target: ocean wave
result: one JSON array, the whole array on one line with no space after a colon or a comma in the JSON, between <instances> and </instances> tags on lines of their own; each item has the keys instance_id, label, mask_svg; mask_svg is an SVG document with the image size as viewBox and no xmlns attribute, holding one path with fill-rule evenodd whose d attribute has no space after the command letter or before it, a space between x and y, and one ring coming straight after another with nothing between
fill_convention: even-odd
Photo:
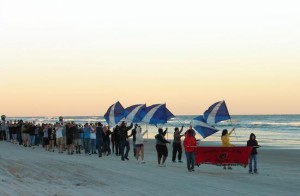
<instances>
[{"instance_id":1,"label":"ocean wave","mask_svg":"<svg viewBox=\"0 0 300 196\"><path fill-rule=\"evenodd\" d=\"M298 127L300 126L300 122L262 122L258 121L256 122L252 122L248 124L253 125L262 125L277 126L291 126Z\"/></svg>"}]
</instances>

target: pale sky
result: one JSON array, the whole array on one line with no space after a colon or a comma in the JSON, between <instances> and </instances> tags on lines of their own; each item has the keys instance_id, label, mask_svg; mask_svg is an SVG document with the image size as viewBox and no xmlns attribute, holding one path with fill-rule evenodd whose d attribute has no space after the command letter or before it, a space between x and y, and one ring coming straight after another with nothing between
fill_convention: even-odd
<instances>
[{"instance_id":1,"label":"pale sky","mask_svg":"<svg viewBox=\"0 0 300 196\"><path fill-rule=\"evenodd\" d=\"M120 101L124 107L141 103L147 104L166 103L168 108L176 115L185 114L201 115L211 104L224 99L231 114L300 114L300 1L255 0L251 1L231 0L199 1L170 1L156 0L152 1L130 0L113 1L83 0L0 0L0 115L14 116L103 115L111 104Z\"/></svg>"}]
</instances>

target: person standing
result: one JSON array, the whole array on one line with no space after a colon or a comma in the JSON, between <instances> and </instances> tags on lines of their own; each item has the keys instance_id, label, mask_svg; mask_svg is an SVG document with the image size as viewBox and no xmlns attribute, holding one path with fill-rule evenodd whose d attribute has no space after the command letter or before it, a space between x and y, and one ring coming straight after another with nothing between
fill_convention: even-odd
<instances>
[{"instance_id":1,"label":"person standing","mask_svg":"<svg viewBox=\"0 0 300 196\"><path fill-rule=\"evenodd\" d=\"M187 168L189 172L194 171L195 157L195 148L197 144L197 143L194 132L191 126L187 131L185 137L184 142L184 146L187 162Z\"/></svg>"},{"instance_id":2,"label":"person standing","mask_svg":"<svg viewBox=\"0 0 300 196\"><path fill-rule=\"evenodd\" d=\"M109 126L104 126L103 131L103 151L106 155L107 156L111 154L110 143L110 136L112 132L110 130Z\"/></svg>"},{"instance_id":3,"label":"person standing","mask_svg":"<svg viewBox=\"0 0 300 196\"><path fill-rule=\"evenodd\" d=\"M228 134L228 130L226 129L223 130L222 133L221 139L222 143L222 147L230 147L234 146L230 143L230 136L234 130L236 128L233 128ZM231 169L230 170L233 168L229 165L227 165L227 169ZM224 165L223 169L226 169L226 165Z\"/></svg>"},{"instance_id":4,"label":"person standing","mask_svg":"<svg viewBox=\"0 0 300 196\"><path fill-rule=\"evenodd\" d=\"M132 122L130 126L126 126L126 122L124 121L123 120L119 128L120 130L120 137L121 153L121 159L122 161L126 160L124 159L129 160L128 156L130 149L129 141L128 136L128 132L133 126ZM126 147L126 152L124 152L125 150Z\"/></svg>"},{"instance_id":5,"label":"person standing","mask_svg":"<svg viewBox=\"0 0 300 196\"><path fill-rule=\"evenodd\" d=\"M58 153L63 153L63 137L62 133L63 127L61 124L57 124L55 130L56 128L56 142L58 150Z\"/></svg>"},{"instance_id":6,"label":"person standing","mask_svg":"<svg viewBox=\"0 0 300 196\"><path fill-rule=\"evenodd\" d=\"M66 143L68 151L68 155L73 155L73 144L74 132L75 126L71 123L67 123L66 128Z\"/></svg>"},{"instance_id":7,"label":"person standing","mask_svg":"<svg viewBox=\"0 0 300 196\"><path fill-rule=\"evenodd\" d=\"M136 157L136 136L137 130L136 129L138 125L139 124L135 124L135 126L132 130L130 135L127 137L131 137L132 135L133 139L132 137L133 145L134 157Z\"/></svg>"},{"instance_id":8,"label":"person standing","mask_svg":"<svg viewBox=\"0 0 300 196\"><path fill-rule=\"evenodd\" d=\"M91 154L97 154L96 149L96 124L94 127L94 124L90 123L91 129L91 135L90 133L91 140Z\"/></svg>"},{"instance_id":9,"label":"person standing","mask_svg":"<svg viewBox=\"0 0 300 196\"><path fill-rule=\"evenodd\" d=\"M180 132L178 127L175 128L174 132L173 149L172 158L172 162L176 163L176 155L178 151L178 162L183 162L181 161L182 153L182 148L181 141L181 137L185 135L181 135L181 134L183 130L183 124L182 126Z\"/></svg>"},{"instance_id":10,"label":"person standing","mask_svg":"<svg viewBox=\"0 0 300 196\"><path fill-rule=\"evenodd\" d=\"M136 139L135 142L136 152L136 156L135 156L138 163L139 163L139 157L140 155L141 157L141 161L140 163L144 164L145 163L144 158L144 141L143 137L148 131L147 129L146 131L142 133L142 129L140 125L139 127L138 124L135 129L136 129L136 137L135 135Z\"/></svg>"},{"instance_id":11,"label":"person standing","mask_svg":"<svg viewBox=\"0 0 300 196\"><path fill-rule=\"evenodd\" d=\"M164 132L162 128L160 128L158 129L158 133L155 137L156 141L156 147L158 162L158 166L165 167L165 161L168 155L168 150L166 144L170 142L165 139L165 136L167 132L168 128L166 128Z\"/></svg>"},{"instance_id":12,"label":"person standing","mask_svg":"<svg viewBox=\"0 0 300 196\"><path fill-rule=\"evenodd\" d=\"M83 130L84 134L84 142L85 154L91 155L91 151L90 153L91 147L91 132L92 130L88 123L85 123Z\"/></svg>"},{"instance_id":13,"label":"person standing","mask_svg":"<svg viewBox=\"0 0 300 196\"><path fill-rule=\"evenodd\" d=\"M250 155L249 170L249 174L253 174L253 169L252 164L253 162L254 169L254 173L257 174L258 174L257 167L257 148L261 147L259 146L257 140L256 142L256 137L254 133L251 133L250 136L249 140L247 142L247 146L251 146L253 147L252 151Z\"/></svg>"},{"instance_id":14,"label":"person standing","mask_svg":"<svg viewBox=\"0 0 300 196\"><path fill-rule=\"evenodd\" d=\"M121 154L120 138L120 128L118 124L113 130L112 136L113 144L114 142L113 146L115 147L115 152L116 156L120 156Z\"/></svg>"},{"instance_id":15,"label":"person standing","mask_svg":"<svg viewBox=\"0 0 300 196\"><path fill-rule=\"evenodd\" d=\"M81 154L80 150L81 140L81 136L80 131L81 131L78 126L78 125L74 123L73 125L74 127L74 131L73 136L74 136L73 140L73 144L75 147L76 154Z\"/></svg>"},{"instance_id":16,"label":"person standing","mask_svg":"<svg viewBox=\"0 0 300 196\"><path fill-rule=\"evenodd\" d=\"M96 142L98 153L98 157L102 157L102 153L103 139L103 126L101 122L99 122L97 123L96 132Z\"/></svg>"}]
</instances>

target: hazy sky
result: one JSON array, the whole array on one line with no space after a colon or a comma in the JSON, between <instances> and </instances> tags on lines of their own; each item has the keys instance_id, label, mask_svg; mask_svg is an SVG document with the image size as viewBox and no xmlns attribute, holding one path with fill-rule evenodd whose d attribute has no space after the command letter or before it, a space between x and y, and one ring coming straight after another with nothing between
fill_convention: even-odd
<instances>
[{"instance_id":1,"label":"hazy sky","mask_svg":"<svg viewBox=\"0 0 300 196\"><path fill-rule=\"evenodd\" d=\"M300 1L257 0L251 1L232 0L198 1L146 1L138 0L106 1L94 0L0 0L0 113L8 116L67 115L103 115L109 106L119 100L125 107L140 103L152 104L159 103L167 103L167 107L176 115L183 114L201 114L216 101L225 100L231 114L300 114Z\"/></svg>"}]
</instances>

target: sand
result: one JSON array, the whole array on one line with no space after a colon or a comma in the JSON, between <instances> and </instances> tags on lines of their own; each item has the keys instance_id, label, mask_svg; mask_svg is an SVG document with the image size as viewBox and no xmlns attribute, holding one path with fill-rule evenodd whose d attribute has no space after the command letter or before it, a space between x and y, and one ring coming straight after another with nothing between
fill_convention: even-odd
<instances>
[{"instance_id":1,"label":"sand","mask_svg":"<svg viewBox=\"0 0 300 196\"><path fill-rule=\"evenodd\" d=\"M147 195L237 195L300 195L300 189L299 183L300 177L300 150L294 149L280 149L275 147L261 148L258 151L258 166L259 174L255 175L248 174L248 168L244 168L240 166L234 167L232 171L224 170L220 167L212 165L200 165L200 167L196 167L194 172L188 172L185 163L172 163L171 158L172 146L168 146L169 152L169 156L166 162L167 167L158 167L157 162L154 140L149 139L145 145L145 158L146 164L139 164L134 160L132 149L130 152L129 161L121 161L119 156L111 155L100 158L96 155L89 156L84 154L78 155L73 155L59 154L57 152L49 152L38 146L34 149L0 141L0 195L120 195L136 196ZM183 161L185 162L185 156L183 153Z\"/></svg>"}]
</instances>

